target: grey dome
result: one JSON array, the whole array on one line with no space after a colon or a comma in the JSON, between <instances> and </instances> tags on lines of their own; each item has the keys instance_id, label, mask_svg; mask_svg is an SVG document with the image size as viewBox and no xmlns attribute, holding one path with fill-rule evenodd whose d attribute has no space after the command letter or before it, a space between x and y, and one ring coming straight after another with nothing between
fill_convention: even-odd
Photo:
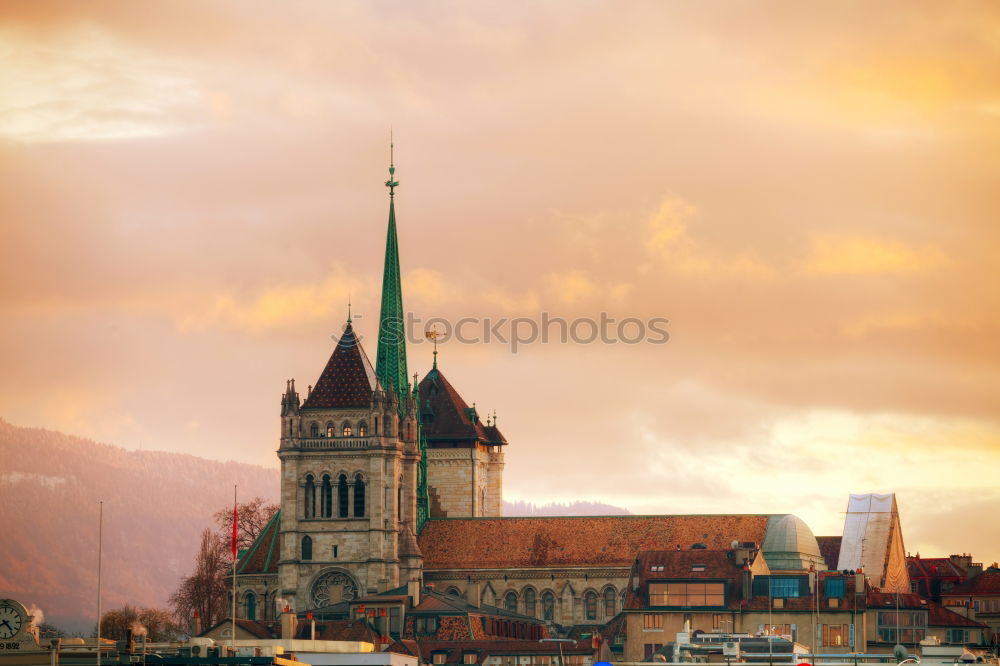
<instances>
[{"instance_id":1,"label":"grey dome","mask_svg":"<svg viewBox=\"0 0 1000 666\"><path fill-rule=\"evenodd\" d=\"M781 570L808 569L811 564L818 569L825 569L826 566L815 537L808 525L800 518L792 514L782 514L769 516L764 540L762 546L762 552L770 569Z\"/></svg>"}]
</instances>

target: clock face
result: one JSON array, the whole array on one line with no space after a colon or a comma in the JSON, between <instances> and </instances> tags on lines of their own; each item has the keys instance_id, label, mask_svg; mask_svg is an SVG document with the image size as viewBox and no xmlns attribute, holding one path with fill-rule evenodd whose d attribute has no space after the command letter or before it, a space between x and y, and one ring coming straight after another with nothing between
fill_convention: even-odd
<instances>
[{"instance_id":1,"label":"clock face","mask_svg":"<svg viewBox=\"0 0 1000 666\"><path fill-rule=\"evenodd\" d=\"M9 639L18 634L21 628L23 619L19 610L12 606L4 604L0 606L0 639Z\"/></svg>"}]
</instances>

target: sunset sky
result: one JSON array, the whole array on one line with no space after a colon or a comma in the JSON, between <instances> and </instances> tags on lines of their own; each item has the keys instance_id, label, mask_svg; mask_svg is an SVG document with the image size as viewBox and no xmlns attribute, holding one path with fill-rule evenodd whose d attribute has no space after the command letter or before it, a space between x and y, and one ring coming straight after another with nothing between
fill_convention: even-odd
<instances>
[{"instance_id":1,"label":"sunset sky","mask_svg":"<svg viewBox=\"0 0 1000 666\"><path fill-rule=\"evenodd\" d=\"M504 498L540 502L595 499L642 513L796 513L819 534L840 534L850 492L897 492L907 549L927 556L966 551L988 564L1000 557L1000 99L1000 6L995 2L398 2L30 2L0 8L0 417L18 425L46 427L130 448L158 449L277 466L279 397L287 377L314 384L346 317L349 297L370 358L374 356L386 219L389 127L394 131L404 306L418 317L611 317L669 318L669 344L525 344L442 344L441 370L470 403L493 412L508 440ZM424 374L432 363L429 343L409 348L410 372Z\"/></svg>"}]
</instances>

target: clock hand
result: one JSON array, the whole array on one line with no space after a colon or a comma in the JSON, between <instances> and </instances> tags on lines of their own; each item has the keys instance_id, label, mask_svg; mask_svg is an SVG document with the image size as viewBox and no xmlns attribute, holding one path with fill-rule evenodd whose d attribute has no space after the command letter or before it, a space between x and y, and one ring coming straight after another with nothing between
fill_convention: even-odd
<instances>
[{"instance_id":1,"label":"clock hand","mask_svg":"<svg viewBox=\"0 0 1000 666\"><path fill-rule=\"evenodd\" d=\"M2 620L1 622L0 620L0 625L6 625L8 629L13 630L8 621L6 620Z\"/></svg>"}]
</instances>

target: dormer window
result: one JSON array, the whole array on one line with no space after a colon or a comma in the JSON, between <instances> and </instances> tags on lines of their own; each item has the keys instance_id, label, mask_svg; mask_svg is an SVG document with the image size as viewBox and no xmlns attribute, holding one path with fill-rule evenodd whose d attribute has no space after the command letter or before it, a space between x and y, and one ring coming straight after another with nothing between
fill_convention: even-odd
<instances>
[{"instance_id":1,"label":"dormer window","mask_svg":"<svg viewBox=\"0 0 1000 666\"><path fill-rule=\"evenodd\" d=\"M704 572L706 569L706 565L702 564L693 564L692 567L692 571L695 572Z\"/></svg>"}]
</instances>

